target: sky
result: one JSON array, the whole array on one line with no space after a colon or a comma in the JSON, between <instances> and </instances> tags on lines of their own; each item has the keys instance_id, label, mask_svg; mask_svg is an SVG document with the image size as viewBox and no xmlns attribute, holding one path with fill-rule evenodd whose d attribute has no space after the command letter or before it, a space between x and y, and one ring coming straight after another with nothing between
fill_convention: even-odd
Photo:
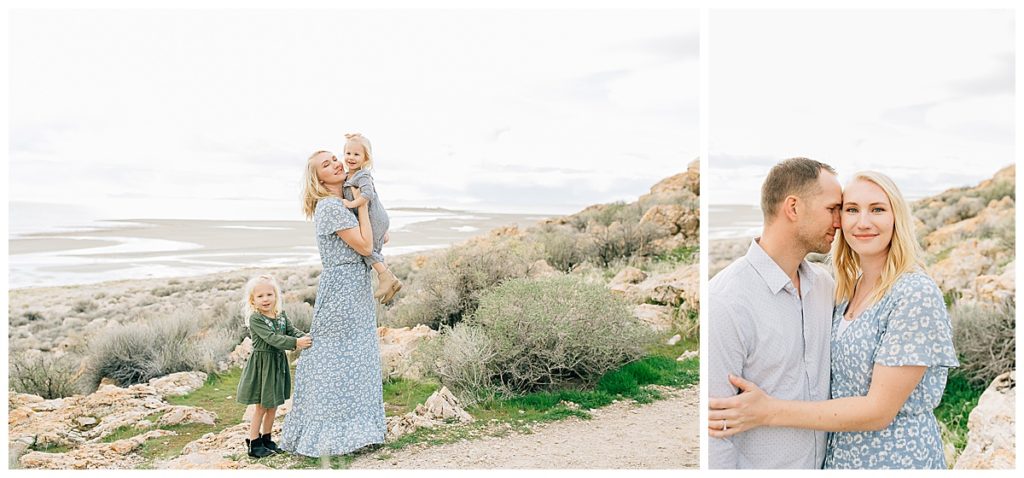
<instances>
[{"instance_id":1,"label":"sky","mask_svg":"<svg viewBox=\"0 0 1024 478\"><path fill-rule=\"evenodd\" d=\"M733 11L711 10L709 18L709 161L702 189L710 204L758 204L760 185L771 166L785 158L803 156L828 163L837 169L842 184L857 170L878 170L891 176L907 197L914 199L935 194L952 187L974 185L1014 162L1014 28L1012 11L896 11L892 10L872 11Z\"/></svg>"},{"instance_id":2,"label":"sky","mask_svg":"<svg viewBox=\"0 0 1024 478\"><path fill-rule=\"evenodd\" d=\"M306 159L316 150L342 151L345 132L361 132L373 142L376 186L385 207L439 207L480 211L567 214L596 203L635 199L661 179L680 172L699 154L699 19L696 11L554 10L21 10L10 12L9 52L10 120L10 210L13 223L21 211L53 204L100 218L299 219L300 180Z\"/></svg>"}]
</instances>

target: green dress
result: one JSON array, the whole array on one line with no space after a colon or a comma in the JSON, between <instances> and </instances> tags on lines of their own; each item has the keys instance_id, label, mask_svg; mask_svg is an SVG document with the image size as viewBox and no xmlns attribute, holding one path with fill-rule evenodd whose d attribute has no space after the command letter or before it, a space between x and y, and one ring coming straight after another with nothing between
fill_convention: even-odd
<instances>
[{"instance_id":1,"label":"green dress","mask_svg":"<svg viewBox=\"0 0 1024 478\"><path fill-rule=\"evenodd\" d=\"M285 350L294 350L296 346L296 339L305 335L290 324L285 313L281 311L277 318L269 318L258 312L254 312L249 319L249 325L253 347L253 351L243 371L236 393L238 402L244 404L258 404L265 408L272 408L283 404L291 395L291 377Z\"/></svg>"}]
</instances>

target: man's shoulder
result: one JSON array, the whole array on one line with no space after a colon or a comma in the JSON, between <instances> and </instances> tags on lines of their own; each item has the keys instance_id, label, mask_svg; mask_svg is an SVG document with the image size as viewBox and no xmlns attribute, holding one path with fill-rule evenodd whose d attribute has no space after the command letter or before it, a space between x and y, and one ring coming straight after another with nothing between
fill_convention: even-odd
<instances>
[{"instance_id":1,"label":"man's shoulder","mask_svg":"<svg viewBox=\"0 0 1024 478\"><path fill-rule=\"evenodd\" d=\"M816 284L821 283L821 288L828 289L830 293L835 287L835 280L826 264L812 262L808 262L808 269L813 276L813 280Z\"/></svg>"},{"instance_id":2,"label":"man's shoulder","mask_svg":"<svg viewBox=\"0 0 1024 478\"><path fill-rule=\"evenodd\" d=\"M709 280L708 287L709 294L713 294L729 292L737 287L745 287L749 285L749 281L755 277L757 273L744 255L735 260Z\"/></svg>"}]
</instances>

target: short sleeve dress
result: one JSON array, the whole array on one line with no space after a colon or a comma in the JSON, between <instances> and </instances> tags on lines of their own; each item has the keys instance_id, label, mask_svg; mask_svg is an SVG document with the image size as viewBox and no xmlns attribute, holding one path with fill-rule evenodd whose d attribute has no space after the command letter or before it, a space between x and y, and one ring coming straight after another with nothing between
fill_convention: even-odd
<instances>
[{"instance_id":1,"label":"short sleeve dress","mask_svg":"<svg viewBox=\"0 0 1024 478\"><path fill-rule=\"evenodd\" d=\"M369 269L360 256L337 236L336 231L358 227L358 221L352 213L342 205L340 198L320 199L314 213L314 227L323 268L319 281L310 333L313 345L303 352L296 364L294 397L292 409L286 416L279 447L287 451L313 457L345 454L370 444L383 443L386 432L383 397L381 363L377 331L376 310L372 295Z\"/></svg>"},{"instance_id":2,"label":"short sleeve dress","mask_svg":"<svg viewBox=\"0 0 1024 478\"><path fill-rule=\"evenodd\" d=\"M265 408L272 408L281 405L291 396L291 378L285 350L295 350L297 338L305 334L294 328L288 320L287 315L282 310L277 317L271 318L255 311L249 318L249 327L253 346L253 350L243 370L236 392L236 400L243 404L258 404Z\"/></svg>"},{"instance_id":3,"label":"short sleeve dress","mask_svg":"<svg viewBox=\"0 0 1024 478\"><path fill-rule=\"evenodd\" d=\"M867 395L874 365L893 366L928 366L925 374L888 427L879 431L851 432L834 432L829 434L824 468L855 469L947 469L938 422L933 412L942 398L949 368L959 366L953 343L951 325L940 290L932 279L920 272L910 272L900 277L889 292L883 298L860 314L843 333L837 336L838 327L846 311L847 303L838 304L834 312L831 351L831 395L833 399Z\"/></svg>"}]
</instances>

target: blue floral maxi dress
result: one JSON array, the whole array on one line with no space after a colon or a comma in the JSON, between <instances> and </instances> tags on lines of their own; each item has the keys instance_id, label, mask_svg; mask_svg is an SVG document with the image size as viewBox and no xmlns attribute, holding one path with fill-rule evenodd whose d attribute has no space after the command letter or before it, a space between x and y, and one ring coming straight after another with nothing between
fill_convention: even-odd
<instances>
[{"instance_id":1,"label":"blue floral maxi dress","mask_svg":"<svg viewBox=\"0 0 1024 478\"><path fill-rule=\"evenodd\" d=\"M286 451L312 457L344 454L370 444L383 443L386 432L380 355L369 269L358 254L337 236L336 231L359 226L355 216L342 205L340 198L326 198L319 201L314 212L314 226L323 267L319 282L310 333L313 345L302 353L296 365L293 407L285 419L280 447Z\"/></svg>"},{"instance_id":2,"label":"blue floral maxi dress","mask_svg":"<svg viewBox=\"0 0 1024 478\"><path fill-rule=\"evenodd\" d=\"M915 272L902 275L886 296L857 316L842 335L836 335L848 303L840 303L834 310L831 349L831 399L867 395L874 365L891 366L928 366L925 374L889 426L879 431L830 433L823 468L881 469L897 468L912 469L946 469L946 463L938 423L933 413L942 398L949 368L959 366L953 345L951 325L940 290L926 274Z\"/></svg>"}]
</instances>

